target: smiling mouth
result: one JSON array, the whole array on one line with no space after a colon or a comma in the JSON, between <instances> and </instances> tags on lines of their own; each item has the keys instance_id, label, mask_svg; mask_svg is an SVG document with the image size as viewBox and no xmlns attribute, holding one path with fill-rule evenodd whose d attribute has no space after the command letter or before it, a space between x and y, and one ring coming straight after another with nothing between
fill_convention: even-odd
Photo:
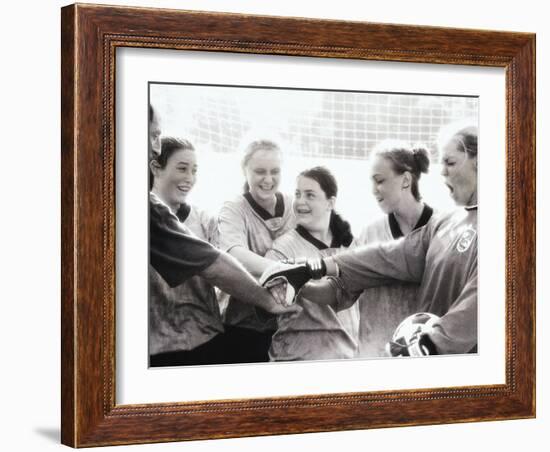
<instances>
[{"instance_id":1,"label":"smiling mouth","mask_svg":"<svg viewBox=\"0 0 550 452\"><path fill-rule=\"evenodd\" d=\"M449 188L450 192L452 193L454 192L454 188L449 184L446 183L445 185Z\"/></svg>"},{"instance_id":2,"label":"smiling mouth","mask_svg":"<svg viewBox=\"0 0 550 452\"><path fill-rule=\"evenodd\" d=\"M185 187L181 186L183 187L178 187L178 190L184 193L188 193L191 189L191 187Z\"/></svg>"}]
</instances>

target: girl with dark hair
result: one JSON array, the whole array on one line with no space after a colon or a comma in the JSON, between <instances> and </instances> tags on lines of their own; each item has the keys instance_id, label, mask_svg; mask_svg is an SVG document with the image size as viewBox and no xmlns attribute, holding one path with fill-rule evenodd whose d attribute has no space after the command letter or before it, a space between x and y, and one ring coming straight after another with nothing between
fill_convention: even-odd
<instances>
[{"instance_id":1,"label":"girl with dark hair","mask_svg":"<svg viewBox=\"0 0 550 452\"><path fill-rule=\"evenodd\" d=\"M372 191L380 208L387 215L365 227L354 243L354 247L393 240L403 237L412 231L425 225L432 218L433 211L431 207L421 201L419 182L422 173L428 172L430 162L427 151L423 148L413 148L400 141L384 141L375 147L371 170ZM360 313L359 342L358 357L386 356L385 347L396 328L402 320L415 311L418 284L396 282L392 285L375 287L365 290L359 299Z\"/></svg>"},{"instance_id":2,"label":"girl with dark hair","mask_svg":"<svg viewBox=\"0 0 550 452\"><path fill-rule=\"evenodd\" d=\"M245 180L244 193L223 205L218 218L219 248L235 257L254 276L259 277L272 262L264 257L275 239L294 227L295 219L292 210L292 198L279 192L282 169L282 152L278 144L271 140L261 139L252 141L246 146L241 164ZM225 312L225 321L226 329L233 351L233 362L257 362L268 361L268 351L276 325L276 318L235 298L230 297Z\"/></svg>"},{"instance_id":3,"label":"girl with dark hair","mask_svg":"<svg viewBox=\"0 0 550 452\"><path fill-rule=\"evenodd\" d=\"M400 239L358 247L315 262L275 267L265 272L261 279L265 285L278 278L284 278L291 282L293 288L317 303L338 307L339 303L347 306L367 289L400 281L419 284L415 307L415 313L428 313L438 317L428 325L418 325L410 330L407 336L388 344L389 353L393 356L476 353L478 340L478 256L477 211L478 198L477 181L478 153L478 126L462 122L449 125L439 144L442 167L441 174L458 208L451 212L439 215L424 226L414 230ZM313 278L318 280L307 284Z\"/></svg>"},{"instance_id":4,"label":"girl with dark hair","mask_svg":"<svg viewBox=\"0 0 550 452\"><path fill-rule=\"evenodd\" d=\"M350 245L353 239L349 223L334 211L338 190L336 180L329 170L323 167L316 167L302 172L298 177L293 206L297 221L297 227L274 241L272 248L266 255L269 259L288 261L298 258L327 257ZM304 310L296 314L278 316L278 327L273 337L269 352L270 360L275 361L310 360L351 358L356 354L359 316L357 305L338 312L331 307L316 304L298 294L297 301Z\"/></svg>"},{"instance_id":5,"label":"girl with dark hair","mask_svg":"<svg viewBox=\"0 0 550 452\"><path fill-rule=\"evenodd\" d=\"M194 276L177 286L172 288L154 268L150 267L149 340L150 366L167 366L218 363L224 362L225 356L222 334L224 330L215 289L200 276ZM198 208L187 203L187 198L196 181L197 166L196 153L192 144L187 140L165 136L161 141L160 154L150 162L150 169L153 176L151 192L150 196L163 203L176 215L181 224L188 228L197 237L208 242L213 242L216 228L215 219Z\"/></svg>"}]
</instances>

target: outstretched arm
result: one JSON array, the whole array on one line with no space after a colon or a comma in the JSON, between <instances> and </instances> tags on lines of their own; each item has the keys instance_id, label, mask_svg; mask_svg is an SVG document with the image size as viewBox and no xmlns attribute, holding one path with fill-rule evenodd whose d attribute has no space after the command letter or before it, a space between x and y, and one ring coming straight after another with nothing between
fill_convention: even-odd
<instances>
[{"instance_id":1,"label":"outstretched arm","mask_svg":"<svg viewBox=\"0 0 550 452\"><path fill-rule=\"evenodd\" d=\"M326 264L333 260L340 269L340 277L342 284L349 293L358 292L373 287L390 284L396 281L419 283L423 277L427 252L431 238L431 229L426 226L412 232L403 238L389 242L361 246L325 259Z\"/></svg>"},{"instance_id":2,"label":"outstretched arm","mask_svg":"<svg viewBox=\"0 0 550 452\"><path fill-rule=\"evenodd\" d=\"M244 267L251 274L256 277L260 277L263 272L270 266L272 265L272 261L253 252L247 248L240 246L234 246L228 253L238 260Z\"/></svg>"},{"instance_id":3,"label":"outstretched arm","mask_svg":"<svg viewBox=\"0 0 550 452\"><path fill-rule=\"evenodd\" d=\"M209 266L204 270L199 275L213 285L217 286L222 290L227 293L246 303L248 303L263 309L268 312L275 314L287 313L299 310L299 306L284 307L275 300L270 291L270 290L277 291L279 288L268 289L260 286L256 281L244 268L238 261L226 253L220 253L219 257Z\"/></svg>"},{"instance_id":4,"label":"outstretched arm","mask_svg":"<svg viewBox=\"0 0 550 452\"><path fill-rule=\"evenodd\" d=\"M318 304L334 306L338 303L337 291L336 287L332 284L330 280L324 278L324 279L309 282L301 288L300 294L305 298Z\"/></svg>"}]
</instances>

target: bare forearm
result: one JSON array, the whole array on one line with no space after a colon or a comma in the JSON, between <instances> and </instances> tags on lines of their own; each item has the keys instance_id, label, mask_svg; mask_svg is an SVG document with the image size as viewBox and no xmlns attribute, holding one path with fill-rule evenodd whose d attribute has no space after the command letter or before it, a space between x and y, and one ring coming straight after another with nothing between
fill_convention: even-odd
<instances>
[{"instance_id":1,"label":"bare forearm","mask_svg":"<svg viewBox=\"0 0 550 452\"><path fill-rule=\"evenodd\" d=\"M249 273L258 278L269 266L274 263L270 260L265 258L241 246L236 246L229 251L229 254L238 260L244 267Z\"/></svg>"},{"instance_id":2,"label":"bare forearm","mask_svg":"<svg viewBox=\"0 0 550 452\"><path fill-rule=\"evenodd\" d=\"M251 304L271 312L276 306L275 302L267 289L260 286L257 282L245 269L238 261L226 253L221 253L219 257L208 267L202 272L200 276L227 293L246 303Z\"/></svg>"}]
</instances>

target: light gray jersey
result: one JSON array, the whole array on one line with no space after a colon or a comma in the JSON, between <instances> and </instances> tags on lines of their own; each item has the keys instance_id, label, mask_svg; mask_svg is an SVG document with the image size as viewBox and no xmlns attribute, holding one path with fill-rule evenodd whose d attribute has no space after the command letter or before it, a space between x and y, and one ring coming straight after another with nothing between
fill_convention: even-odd
<instances>
[{"instance_id":1,"label":"light gray jersey","mask_svg":"<svg viewBox=\"0 0 550 452\"><path fill-rule=\"evenodd\" d=\"M270 215L254 203L249 195L240 195L234 200L225 202L220 212L218 220L218 245L221 250L228 252L235 247L240 246L262 256L271 248L274 240L293 228L295 224L295 218L292 208L292 197L277 193L278 198L275 216ZM248 328L258 331L267 331L274 330L276 326L275 318L265 313L259 313L257 309L252 306L231 298L225 314L225 322L230 325Z\"/></svg>"},{"instance_id":2,"label":"light gray jersey","mask_svg":"<svg viewBox=\"0 0 550 452\"><path fill-rule=\"evenodd\" d=\"M416 312L418 284L395 281L392 284L370 288L363 291L357 302L360 312L358 358L387 356L385 349L386 344L391 340L393 333L400 322L410 315ZM388 216L385 216L365 227L359 236L354 241L351 248L394 240L391 230Z\"/></svg>"},{"instance_id":3,"label":"light gray jersey","mask_svg":"<svg viewBox=\"0 0 550 452\"><path fill-rule=\"evenodd\" d=\"M359 247L334 257L341 270L340 285L334 285L344 299L348 296L357 297L362 290L388 284L395 280L420 283L416 312L430 312L442 317L436 325L431 336L440 353L466 353L472 350L477 344L477 207L459 209L436 220L398 240L369 246Z\"/></svg>"},{"instance_id":4,"label":"light gray jersey","mask_svg":"<svg viewBox=\"0 0 550 452\"><path fill-rule=\"evenodd\" d=\"M296 314L278 315L278 328L273 336L269 355L271 361L314 360L348 358L354 357L357 349L357 342L359 315L358 305L337 312L330 306L317 304L299 295L297 301L302 307L302 311ZM319 257L326 257L338 252L342 248L329 248L321 249L301 235L295 230L291 230L274 242L273 249L268 252L266 257L276 260L304 257L308 258Z\"/></svg>"}]
</instances>

